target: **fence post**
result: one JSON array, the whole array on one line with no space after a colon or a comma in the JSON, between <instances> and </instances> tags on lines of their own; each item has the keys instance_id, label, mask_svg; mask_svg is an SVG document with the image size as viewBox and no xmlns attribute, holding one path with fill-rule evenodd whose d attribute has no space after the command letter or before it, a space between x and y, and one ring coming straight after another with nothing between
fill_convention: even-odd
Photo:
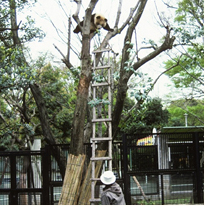
<instances>
[{"instance_id":1,"label":"fence post","mask_svg":"<svg viewBox=\"0 0 205 206\"><path fill-rule=\"evenodd\" d=\"M200 157L199 150L200 152L199 143L199 133L197 132L195 132L193 136L194 150L194 160L196 172L195 175L196 175L195 180L195 188L196 192L194 192L194 203L203 203L203 193L202 184L203 180L202 182L202 177L200 169Z\"/></svg>"},{"instance_id":2,"label":"fence post","mask_svg":"<svg viewBox=\"0 0 205 206\"><path fill-rule=\"evenodd\" d=\"M127 205L131 205L130 187L130 178L128 174L127 175L128 171L128 165L127 150L127 137L124 133L123 135L123 163L124 173L123 177L124 175L123 181L124 179L124 194L125 200Z\"/></svg>"},{"instance_id":3,"label":"fence post","mask_svg":"<svg viewBox=\"0 0 205 206\"><path fill-rule=\"evenodd\" d=\"M10 168L11 174L10 172L11 178L11 191L9 199L9 204L12 205L17 205L18 203L18 196L16 192L16 156L11 153L10 154Z\"/></svg>"},{"instance_id":4,"label":"fence post","mask_svg":"<svg viewBox=\"0 0 205 206\"><path fill-rule=\"evenodd\" d=\"M161 195L162 201L162 205L164 205L164 185L163 178L163 174L160 174L161 180Z\"/></svg>"},{"instance_id":5,"label":"fence post","mask_svg":"<svg viewBox=\"0 0 205 206\"><path fill-rule=\"evenodd\" d=\"M50 166L51 168L50 153L49 146L47 145L45 145L45 147L42 151L42 175L43 179L42 190L43 188L42 197L42 204L45 205L49 205L51 204L49 200L50 200L49 195L49 190L50 174Z\"/></svg>"}]
</instances>

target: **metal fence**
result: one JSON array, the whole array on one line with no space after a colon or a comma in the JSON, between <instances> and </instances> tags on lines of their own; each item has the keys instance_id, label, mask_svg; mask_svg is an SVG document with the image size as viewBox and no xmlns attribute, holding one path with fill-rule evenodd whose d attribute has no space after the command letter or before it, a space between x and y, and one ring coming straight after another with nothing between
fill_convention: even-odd
<instances>
[{"instance_id":1,"label":"metal fence","mask_svg":"<svg viewBox=\"0 0 205 206\"><path fill-rule=\"evenodd\" d=\"M189 204L204 203L204 190L203 186L204 178L204 138L203 133L182 133L178 134L153 134L123 135L123 141L113 142L113 170L117 178L117 182L122 186L127 204ZM48 145L40 151L0 152L0 205L17 204L37 205L42 204L50 205L58 203L60 196L63 182L58 165L51 152ZM69 149L69 145L59 145L67 158ZM90 144L85 144L85 152L89 158L91 155L91 148ZM106 161L103 166L106 170Z\"/></svg>"},{"instance_id":2,"label":"metal fence","mask_svg":"<svg viewBox=\"0 0 205 206\"><path fill-rule=\"evenodd\" d=\"M204 133L181 133L175 134L144 134L128 136L128 135L123 137L123 157L124 177L123 175L125 196L127 204L158 204L162 205L167 204L187 204L204 203L204 156Z\"/></svg>"},{"instance_id":3,"label":"metal fence","mask_svg":"<svg viewBox=\"0 0 205 206\"><path fill-rule=\"evenodd\" d=\"M34 204L39 205L47 202L43 198L43 187L42 170L43 168L41 164L42 162L43 152L38 151L34 152L28 151L23 151L19 152L1 152L0 155L0 205L17 204L21 205Z\"/></svg>"}]
</instances>

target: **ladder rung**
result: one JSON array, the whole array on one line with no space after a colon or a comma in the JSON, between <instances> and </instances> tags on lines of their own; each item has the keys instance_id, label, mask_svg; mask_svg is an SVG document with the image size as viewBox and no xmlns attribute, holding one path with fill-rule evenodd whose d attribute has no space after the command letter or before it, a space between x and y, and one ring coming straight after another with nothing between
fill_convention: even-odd
<instances>
[{"instance_id":1,"label":"ladder rung","mask_svg":"<svg viewBox=\"0 0 205 206\"><path fill-rule=\"evenodd\" d=\"M90 178L91 181L99 181L101 179L99 178Z\"/></svg>"},{"instance_id":2,"label":"ladder rung","mask_svg":"<svg viewBox=\"0 0 205 206\"><path fill-rule=\"evenodd\" d=\"M108 69L112 66L108 65L104 65L102 66L92 67L93 70Z\"/></svg>"},{"instance_id":3,"label":"ladder rung","mask_svg":"<svg viewBox=\"0 0 205 206\"><path fill-rule=\"evenodd\" d=\"M93 51L92 53L100 53L112 50L109 48L104 48L102 49Z\"/></svg>"},{"instance_id":4,"label":"ladder rung","mask_svg":"<svg viewBox=\"0 0 205 206\"><path fill-rule=\"evenodd\" d=\"M95 138L91 138L91 141L109 141L113 139L110 137L97 137Z\"/></svg>"},{"instance_id":5,"label":"ladder rung","mask_svg":"<svg viewBox=\"0 0 205 206\"><path fill-rule=\"evenodd\" d=\"M90 159L91 161L95 161L108 160L112 160L112 157L91 157Z\"/></svg>"},{"instance_id":6,"label":"ladder rung","mask_svg":"<svg viewBox=\"0 0 205 206\"><path fill-rule=\"evenodd\" d=\"M101 199L100 198L96 198L94 199L90 199L90 202L101 202Z\"/></svg>"},{"instance_id":7,"label":"ladder rung","mask_svg":"<svg viewBox=\"0 0 205 206\"><path fill-rule=\"evenodd\" d=\"M96 83L92 84L92 87L105 86L109 86L110 84L106 82L107 83Z\"/></svg>"},{"instance_id":8,"label":"ladder rung","mask_svg":"<svg viewBox=\"0 0 205 206\"><path fill-rule=\"evenodd\" d=\"M92 120L92 123L101 122L111 122L113 120L108 118L106 119L96 119Z\"/></svg>"}]
</instances>

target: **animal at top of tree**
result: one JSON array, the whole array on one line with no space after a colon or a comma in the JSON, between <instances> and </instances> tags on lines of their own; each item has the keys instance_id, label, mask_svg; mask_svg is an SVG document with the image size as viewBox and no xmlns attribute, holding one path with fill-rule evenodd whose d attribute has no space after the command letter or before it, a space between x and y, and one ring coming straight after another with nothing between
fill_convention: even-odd
<instances>
[{"instance_id":1,"label":"animal at top of tree","mask_svg":"<svg viewBox=\"0 0 205 206\"><path fill-rule=\"evenodd\" d=\"M96 13L91 16L90 31L90 33L94 33L97 30L102 28L108 31L114 31L114 29L111 29L106 18L105 19L104 15L97 13ZM82 22L81 20L80 25L81 26L77 25L73 32L76 33L82 32L80 26L83 27L83 20Z\"/></svg>"}]
</instances>

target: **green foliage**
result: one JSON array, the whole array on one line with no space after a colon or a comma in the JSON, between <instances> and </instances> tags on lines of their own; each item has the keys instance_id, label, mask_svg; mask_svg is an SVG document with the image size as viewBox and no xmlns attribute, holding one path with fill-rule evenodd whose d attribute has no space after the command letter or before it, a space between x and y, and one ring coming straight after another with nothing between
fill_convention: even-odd
<instances>
[{"instance_id":1,"label":"green foliage","mask_svg":"<svg viewBox=\"0 0 205 206\"><path fill-rule=\"evenodd\" d=\"M26 16L25 20L27 21L23 23L22 22L21 29L21 33L20 31L21 38L20 36L21 42L27 42L35 40L33 39L38 39L39 41L43 39L45 36L45 34L41 29L34 26L35 25L35 21L33 20L31 16Z\"/></svg>"},{"instance_id":2,"label":"green foliage","mask_svg":"<svg viewBox=\"0 0 205 206\"><path fill-rule=\"evenodd\" d=\"M35 27L35 21L29 16L25 17L21 22L18 22L18 12L20 11L22 12L36 2L36 0L26 1L28 0L17 0L13 1L5 0L0 0L0 6L1 4L0 11L0 26L1 30L0 35L1 42L0 43L0 91L6 92L7 89L15 90L14 89L24 88L28 86L28 84L32 83L35 77L35 71L29 67L26 61L24 52L24 48L23 43L28 42L26 41L31 41L37 38L40 40L44 37L44 33L40 29ZM15 28L13 27L17 24Z\"/></svg>"},{"instance_id":3,"label":"green foliage","mask_svg":"<svg viewBox=\"0 0 205 206\"><path fill-rule=\"evenodd\" d=\"M200 68L204 66L203 56L204 56L203 45L199 45L194 48L188 48L187 51L187 55L182 56L181 60L179 65L175 67L171 70L166 73L172 80L177 88L181 88L185 87L185 88L189 87L193 88L197 91L197 86L198 88L201 86L204 77L203 70ZM174 65L177 60L176 58L174 62L173 60L168 60L165 67L168 69L170 67Z\"/></svg>"},{"instance_id":4,"label":"green foliage","mask_svg":"<svg viewBox=\"0 0 205 206\"><path fill-rule=\"evenodd\" d=\"M7 48L1 45L0 50L0 90L2 91L8 89L14 89L23 88L25 87L34 80L35 73L26 63L25 64L23 51L18 47L11 49L13 48Z\"/></svg>"},{"instance_id":5,"label":"green foliage","mask_svg":"<svg viewBox=\"0 0 205 206\"><path fill-rule=\"evenodd\" d=\"M49 64L44 67L38 71L38 81L41 86L43 96L46 103L46 106L49 117L52 121L50 123L54 136L62 143L67 143L70 139L70 134L72 125L72 121L74 110L76 97L74 91L73 93L74 87L73 82L69 82L66 80L70 79L70 74L63 70L58 68L54 68Z\"/></svg>"},{"instance_id":6,"label":"green foliage","mask_svg":"<svg viewBox=\"0 0 205 206\"><path fill-rule=\"evenodd\" d=\"M203 0L180 0L178 4L178 8L176 12L177 16L175 17L175 21L180 22L181 22L185 25L188 23L186 22L193 23L194 26L194 24L197 19L200 20L204 18L204 4Z\"/></svg>"},{"instance_id":7,"label":"green foliage","mask_svg":"<svg viewBox=\"0 0 205 206\"><path fill-rule=\"evenodd\" d=\"M13 1L5 0L0 0L0 12L1 16L0 21L0 26L1 30L0 35L0 96L0 143L4 149L12 150L16 148L20 149L20 148L24 147L28 139L32 142L33 138L37 137L41 137L43 133L40 125L39 112L36 103L30 90L28 85L35 83L39 85L46 105L48 116L48 120L54 135L59 141L59 143L67 143L70 138L70 132L76 97L73 91L75 87L76 79L72 79L72 75L78 76L79 72L79 68L71 68L72 74L63 68L60 69L53 67L49 64L45 67L46 56L42 55L36 62L27 62L24 43L36 39L40 40L45 36L41 29L35 27L35 22L31 16L24 15L21 22L18 22L18 15L21 10L21 16L26 9L36 2L36 0L17 0ZM13 30L11 30L11 15L13 22L18 26ZM12 9L10 10L10 3L12 3ZM10 146L6 140L10 141L11 145Z\"/></svg>"},{"instance_id":8,"label":"green foliage","mask_svg":"<svg viewBox=\"0 0 205 206\"><path fill-rule=\"evenodd\" d=\"M163 109L163 106L160 99L156 98L153 99L148 101L138 110L133 110L131 114L131 117L122 125L121 130L122 131L126 133L134 133L147 132L151 132L153 128L157 128L158 129L167 124L168 122L169 113L168 113L167 109Z\"/></svg>"},{"instance_id":9,"label":"green foliage","mask_svg":"<svg viewBox=\"0 0 205 206\"><path fill-rule=\"evenodd\" d=\"M15 135L14 131L17 131L19 126L19 124L18 124L15 116L11 109L9 110L5 101L3 101L0 97L0 150L18 150L19 146L18 145L13 139L13 138Z\"/></svg>"},{"instance_id":10,"label":"green foliage","mask_svg":"<svg viewBox=\"0 0 205 206\"><path fill-rule=\"evenodd\" d=\"M147 74L145 74L139 71L137 71L135 76L132 78L131 78L129 86L130 93L130 97L134 97L137 101L149 99L149 97L147 95L148 91L151 89L152 85L152 78L147 76L149 75Z\"/></svg>"},{"instance_id":11,"label":"green foliage","mask_svg":"<svg viewBox=\"0 0 205 206\"><path fill-rule=\"evenodd\" d=\"M104 76L99 74L100 75L96 75L92 77L92 80L99 83L104 82L105 82L105 80Z\"/></svg>"},{"instance_id":12,"label":"green foliage","mask_svg":"<svg viewBox=\"0 0 205 206\"><path fill-rule=\"evenodd\" d=\"M180 59L178 66L174 68L166 73L171 79L175 85L176 88L189 89L187 90L192 91L187 95L190 98L203 96L204 70L203 71L204 63L204 46L203 42L204 32L204 6L202 0L181 0L178 4L178 9L176 10L176 14L175 21L177 25L174 29L175 35L178 39L179 44L183 45L182 51L181 55L179 55L175 58L164 63L167 69L175 64Z\"/></svg>"},{"instance_id":13,"label":"green foliage","mask_svg":"<svg viewBox=\"0 0 205 206\"><path fill-rule=\"evenodd\" d=\"M37 0L29 0L31 1L25 0L17 0L13 1L5 0L0 0L0 6L1 4L0 11L1 16L0 21L0 28L11 28L10 22L12 14L13 16L15 12L16 12L18 16L18 12L24 13L27 9L33 6L36 1ZM35 21L28 15L23 18L22 17L20 22L16 21L19 19L15 19L18 27L18 33L21 44L32 40L37 39L41 40L45 35L43 31L39 28L35 27ZM1 45L2 43L8 47L12 47L14 44L11 30L7 29L6 29L1 32L0 33ZM12 10L10 10L10 2L12 2L12 6L13 6Z\"/></svg>"},{"instance_id":14,"label":"green foliage","mask_svg":"<svg viewBox=\"0 0 205 206\"><path fill-rule=\"evenodd\" d=\"M97 99L97 98L93 100L92 100L89 102L87 103L92 106L90 107L95 107L99 105L100 104L109 105L110 104L109 100L101 99Z\"/></svg>"},{"instance_id":15,"label":"green foliage","mask_svg":"<svg viewBox=\"0 0 205 206\"><path fill-rule=\"evenodd\" d=\"M173 101L168 108L167 108L170 114L169 121L169 126L184 126L185 124L185 119L184 114L187 113L188 115L188 126L202 126L204 123L204 101L202 100L197 100L193 99L189 100L181 99L179 100Z\"/></svg>"},{"instance_id":16,"label":"green foliage","mask_svg":"<svg viewBox=\"0 0 205 206\"><path fill-rule=\"evenodd\" d=\"M9 134L5 134L0 140L0 150L6 150L10 151L13 150L18 151L19 149L17 145L15 144L11 144L12 140L12 138Z\"/></svg>"},{"instance_id":17,"label":"green foliage","mask_svg":"<svg viewBox=\"0 0 205 206\"><path fill-rule=\"evenodd\" d=\"M73 84L67 81L70 75L69 75L61 69L52 67L49 63L48 65L36 71L36 75L35 80L40 85L43 97L45 101L48 114L49 118L49 122L53 133L55 137L59 143L68 143L70 140L70 136L72 121L76 98L73 92L74 88ZM42 136L42 131L40 125L39 114L34 100L30 91L31 90L24 90L17 88L14 93L8 92L8 94L4 93L1 97L5 99L10 103L9 107L8 105L2 98L1 104L1 108L0 113L4 119L0 118L0 138L12 138L14 143L12 147L8 147L7 149L11 149L16 147L20 148L24 147L24 146L28 136L31 142L35 136ZM12 93L12 101L9 99ZM25 114L29 118L25 120ZM24 121L30 121L27 123Z\"/></svg>"}]
</instances>

